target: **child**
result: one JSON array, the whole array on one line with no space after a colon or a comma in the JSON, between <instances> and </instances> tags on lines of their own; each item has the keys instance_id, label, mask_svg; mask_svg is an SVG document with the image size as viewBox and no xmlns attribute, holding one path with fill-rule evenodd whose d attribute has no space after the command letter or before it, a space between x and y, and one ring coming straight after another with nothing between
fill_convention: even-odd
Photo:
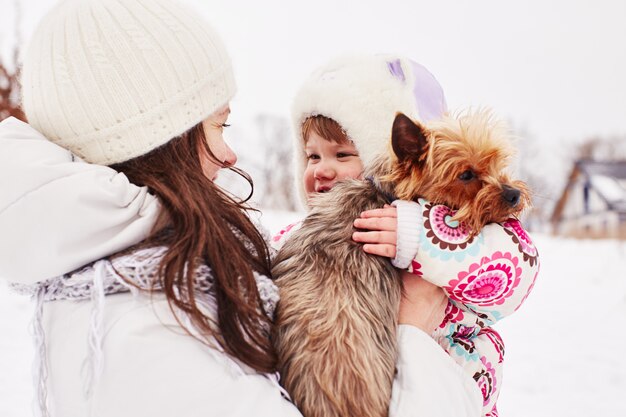
<instances>
[{"instance_id":1,"label":"child","mask_svg":"<svg viewBox=\"0 0 626 417\"><path fill-rule=\"evenodd\" d=\"M408 202L394 202L395 206L363 213L365 217L354 222L356 227L375 231L354 233L354 240L367 243L364 248L367 252L394 257L394 265L403 268L443 288L449 298L445 318L432 335L440 345L475 380L483 395L483 416L497 416L496 402L502 378L503 344L499 335L490 327L498 320L516 310L531 290L538 271L537 251L517 220L487 225L478 236L463 235L461 227L444 219L451 212L445 207L420 200L420 204ZM295 150L297 187L305 204L314 199L316 194L329 191L337 181L348 178L363 179L363 173L388 146L392 122L398 111L425 123L444 115L446 106L441 87L426 69L403 58L378 56L374 57L349 57L334 61L314 73L296 96L293 113L296 135ZM274 237L275 248L279 248L299 226L291 225Z\"/></svg>"}]
</instances>

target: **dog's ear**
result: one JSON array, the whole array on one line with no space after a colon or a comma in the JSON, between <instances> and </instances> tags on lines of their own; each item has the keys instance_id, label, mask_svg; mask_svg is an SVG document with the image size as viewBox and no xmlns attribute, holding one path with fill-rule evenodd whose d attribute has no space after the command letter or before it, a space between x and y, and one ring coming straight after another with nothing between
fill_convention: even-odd
<instances>
[{"instance_id":1,"label":"dog's ear","mask_svg":"<svg viewBox=\"0 0 626 417\"><path fill-rule=\"evenodd\" d=\"M427 132L424 127L414 122L408 117L402 113L398 113L394 120L392 130L392 147L395 154L400 161L413 160L418 161L427 149Z\"/></svg>"}]
</instances>

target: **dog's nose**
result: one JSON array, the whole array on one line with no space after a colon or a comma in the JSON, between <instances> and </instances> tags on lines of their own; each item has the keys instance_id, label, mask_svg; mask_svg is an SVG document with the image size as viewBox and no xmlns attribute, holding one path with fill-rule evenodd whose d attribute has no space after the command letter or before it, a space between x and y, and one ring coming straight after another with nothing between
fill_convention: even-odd
<instances>
[{"instance_id":1,"label":"dog's nose","mask_svg":"<svg viewBox=\"0 0 626 417\"><path fill-rule=\"evenodd\" d=\"M503 199L508 204L512 207L516 207L520 200L520 190L507 185L503 185L502 188L503 190L501 195Z\"/></svg>"}]
</instances>

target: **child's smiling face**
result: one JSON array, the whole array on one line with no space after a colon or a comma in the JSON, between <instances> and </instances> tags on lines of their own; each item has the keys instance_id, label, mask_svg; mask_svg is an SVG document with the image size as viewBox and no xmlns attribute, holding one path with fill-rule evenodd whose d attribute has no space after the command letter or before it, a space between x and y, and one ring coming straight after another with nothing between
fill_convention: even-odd
<instances>
[{"instance_id":1,"label":"child's smiling face","mask_svg":"<svg viewBox=\"0 0 626 417\"><path fill-rule=\"evenodd\" d=\"M348 140L337 142L325 139L314 131L310 131L305 139L305 150L307 158L307 163L303 177L304 186L307 198L316 193L329 191L337 181L350 178L354 179L358 179L362 178L363 172L363 164L353 143Z\"/></svg>"}]
</instances>

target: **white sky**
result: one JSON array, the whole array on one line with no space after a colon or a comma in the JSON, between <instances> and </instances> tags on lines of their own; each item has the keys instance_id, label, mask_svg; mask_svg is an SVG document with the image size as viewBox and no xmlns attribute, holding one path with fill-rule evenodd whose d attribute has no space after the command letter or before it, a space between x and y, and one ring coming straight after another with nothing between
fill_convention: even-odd
<instances>
[{"instance_id":1,"label":"white sky","mask_svg":"<svg viewBox=\"0 0 626 417\"><path fill-rule=\"evenodd\" d=\"M256 108L286 114L292 96L306 75L333 55L348 51L378 52L397 52L410 56L430 69L443 85L450 106L454 108L476 105L485 105L546 140L578 138L589 135L626 134L626 2L621 0L537 0L515 1L492 0L366 1L230 1L206 2L207 16L219 29L232 52L240 85L239 99Z\"/></svg>"},{"instance_id":2,"label":"white sky","mask_svg":"<svg viewBox=\"0 0 626 417\"><path fill-rule=\"evenodd\" d=\"M317 0L313 1L245 0L183 0L195 5L220 32L233 58L239 89L233 108L234 119L261 112L288 116L290 101L298 86L312 70L337 54L345 52L397 52L411 57L431 70L443 85L450 107L487 106L546 143L576 142L587 136L626 135L626 1L618 0L451 0L373 1ZM24 38L28 38L37 21L55 0L21 0ZM0 42L5 55L12 36L12 15L3 11L0 21ZM15 0L0 0L1 9L12 6Z\"/></svg>"}]
</instances>

